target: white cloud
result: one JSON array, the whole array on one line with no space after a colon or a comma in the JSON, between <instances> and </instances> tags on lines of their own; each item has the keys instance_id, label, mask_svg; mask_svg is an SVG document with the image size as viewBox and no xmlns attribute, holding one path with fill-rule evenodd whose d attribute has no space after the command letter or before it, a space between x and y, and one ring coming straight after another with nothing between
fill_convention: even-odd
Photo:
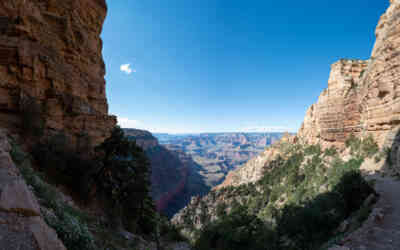
<instances>
[{"instance_id":1,"label":"white cloud","mask_svg":"<svg viewBox=\"0 0 400 250\"><path fill-rule=\"evenodd\" d=\"M136 70L131 68L130 64L123 64L120 66L120 70L123 72L124 72L129 75L129 73L130 75L133 71L135 74Z\"/></svg>"},{"instance_id":2,"label":"white cloud","mask_svg":"<svg viewBox=\"0 0 400 250\"><path fill-rule=\"evenodd\" d=\"M139 120L134 120L124 117L117 117L118 123L119 126L123 128L139 128L143 126L142 122L138 121Z\"/></svg>"}]
</instances>

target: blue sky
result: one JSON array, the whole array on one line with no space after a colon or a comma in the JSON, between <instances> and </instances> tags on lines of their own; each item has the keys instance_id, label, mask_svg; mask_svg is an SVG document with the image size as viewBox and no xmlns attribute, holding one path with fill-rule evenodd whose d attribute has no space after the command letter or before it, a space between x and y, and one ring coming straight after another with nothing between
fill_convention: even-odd
<instances>
[{"instance_id":1,"label":"blue sky","mask_svg":"<svg viewBox=\"0 0 400 250\"><path fill-rule=\"evenodd\" d=\"M122 126L146 129L152 132L186 133L265 130L283 130L296 131L301 125L307 107L316 101L321 91L326 87L331 64L342 58L368 59L375 39L374 32L380 16L390 4L388 0L327 0L287 1L252 0L246 1L224 0L108 0L108 14L102 35L104 48L103 54L106 65L107 95L111 113L117 115Z\"/></svg>"}]
</instances>

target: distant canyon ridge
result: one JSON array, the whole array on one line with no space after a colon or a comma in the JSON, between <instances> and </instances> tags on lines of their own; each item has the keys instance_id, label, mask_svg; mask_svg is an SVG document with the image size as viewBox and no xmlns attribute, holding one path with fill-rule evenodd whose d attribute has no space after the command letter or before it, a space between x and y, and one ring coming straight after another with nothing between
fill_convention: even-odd
<instances>
[{"instance_id":1,"label":"distant canyon ridge","mask_svg":"<svg viewBox=\"0 0 400 250\"><path fill-rule=\"evenodd\" d=\"M236 133L207 133L183 135L155 134L154 136L158 138L159 142L169 149L174 150L180 150L191 156L196 163L202 167L199 174L204 177L207 186L211 188L221 183L224 179L228 172L237 168L264 151L267 146L270 145L281 138L283 133L246 133L238 132Z\"/></svg>"},{"instance_id":2,"label":"distant canyon ridge","mask_svg":"<svg viewBox=\"0 0 400 250\"><path fill-rule=\"evenodd\" d=\"M283 133L212 133L179 135L165 134L152 134L148 131L133 129L124 129L126 135L144 149L150 160L152 171L151 177L152 187L152 196L156 203L157 209L169 217L173 216L175 213L188 204L193 196L202 196L208 193L210 189L221 183L229 171L236 169L261 152L263 152L267 146L277 141L282 137Z\"/></svg>"}]
</instances>

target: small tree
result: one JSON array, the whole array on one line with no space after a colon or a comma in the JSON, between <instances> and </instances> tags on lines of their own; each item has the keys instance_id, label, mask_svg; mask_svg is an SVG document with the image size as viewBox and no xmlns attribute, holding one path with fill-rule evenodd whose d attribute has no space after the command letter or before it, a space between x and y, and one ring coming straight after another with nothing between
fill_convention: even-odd
<instances>
[{"instance_id":1,"label":"small tree","mask_svg":"<svg viewBox=\"0 0 400 250\"><path fill-rule=\"evenodd\" d=\"M123 130L119 127L115 127L112 132L111 136L104 141L101 145L97 147L99 167L96 173L95 181L103 194L116 227L120 229L125 226L130 231L148 233L154 231L154 218L155 208L152 200L150 196L150 179L149 181L150 168L149 161L141 148L137 146L135 142L127 139L124 135Z\"/></svg>"}]
</instances>

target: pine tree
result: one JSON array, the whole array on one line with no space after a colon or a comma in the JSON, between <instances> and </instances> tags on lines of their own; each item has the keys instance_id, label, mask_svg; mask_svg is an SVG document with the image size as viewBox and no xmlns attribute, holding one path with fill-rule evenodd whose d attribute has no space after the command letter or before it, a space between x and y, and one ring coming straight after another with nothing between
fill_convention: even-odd
<instances>
[{"instance_id":1,"label":"pine tree","mask_svg":"<svg viewBox=\"0 0 400 250\"><path fill-rule=\"evenodd\" d=\"M96 176L96 181L107 201L108 209L114 221L116 227L120 229L125 228L132 232L149 233L154 230L154 219L155 207L153 201L150 196L150 166L149 161L141 148L137 146L135 142L129 140L125 137L122 129L116 126L112 132L111 136L104 141L97 149L99 166Z\"/></svg>"}]
</instances>

